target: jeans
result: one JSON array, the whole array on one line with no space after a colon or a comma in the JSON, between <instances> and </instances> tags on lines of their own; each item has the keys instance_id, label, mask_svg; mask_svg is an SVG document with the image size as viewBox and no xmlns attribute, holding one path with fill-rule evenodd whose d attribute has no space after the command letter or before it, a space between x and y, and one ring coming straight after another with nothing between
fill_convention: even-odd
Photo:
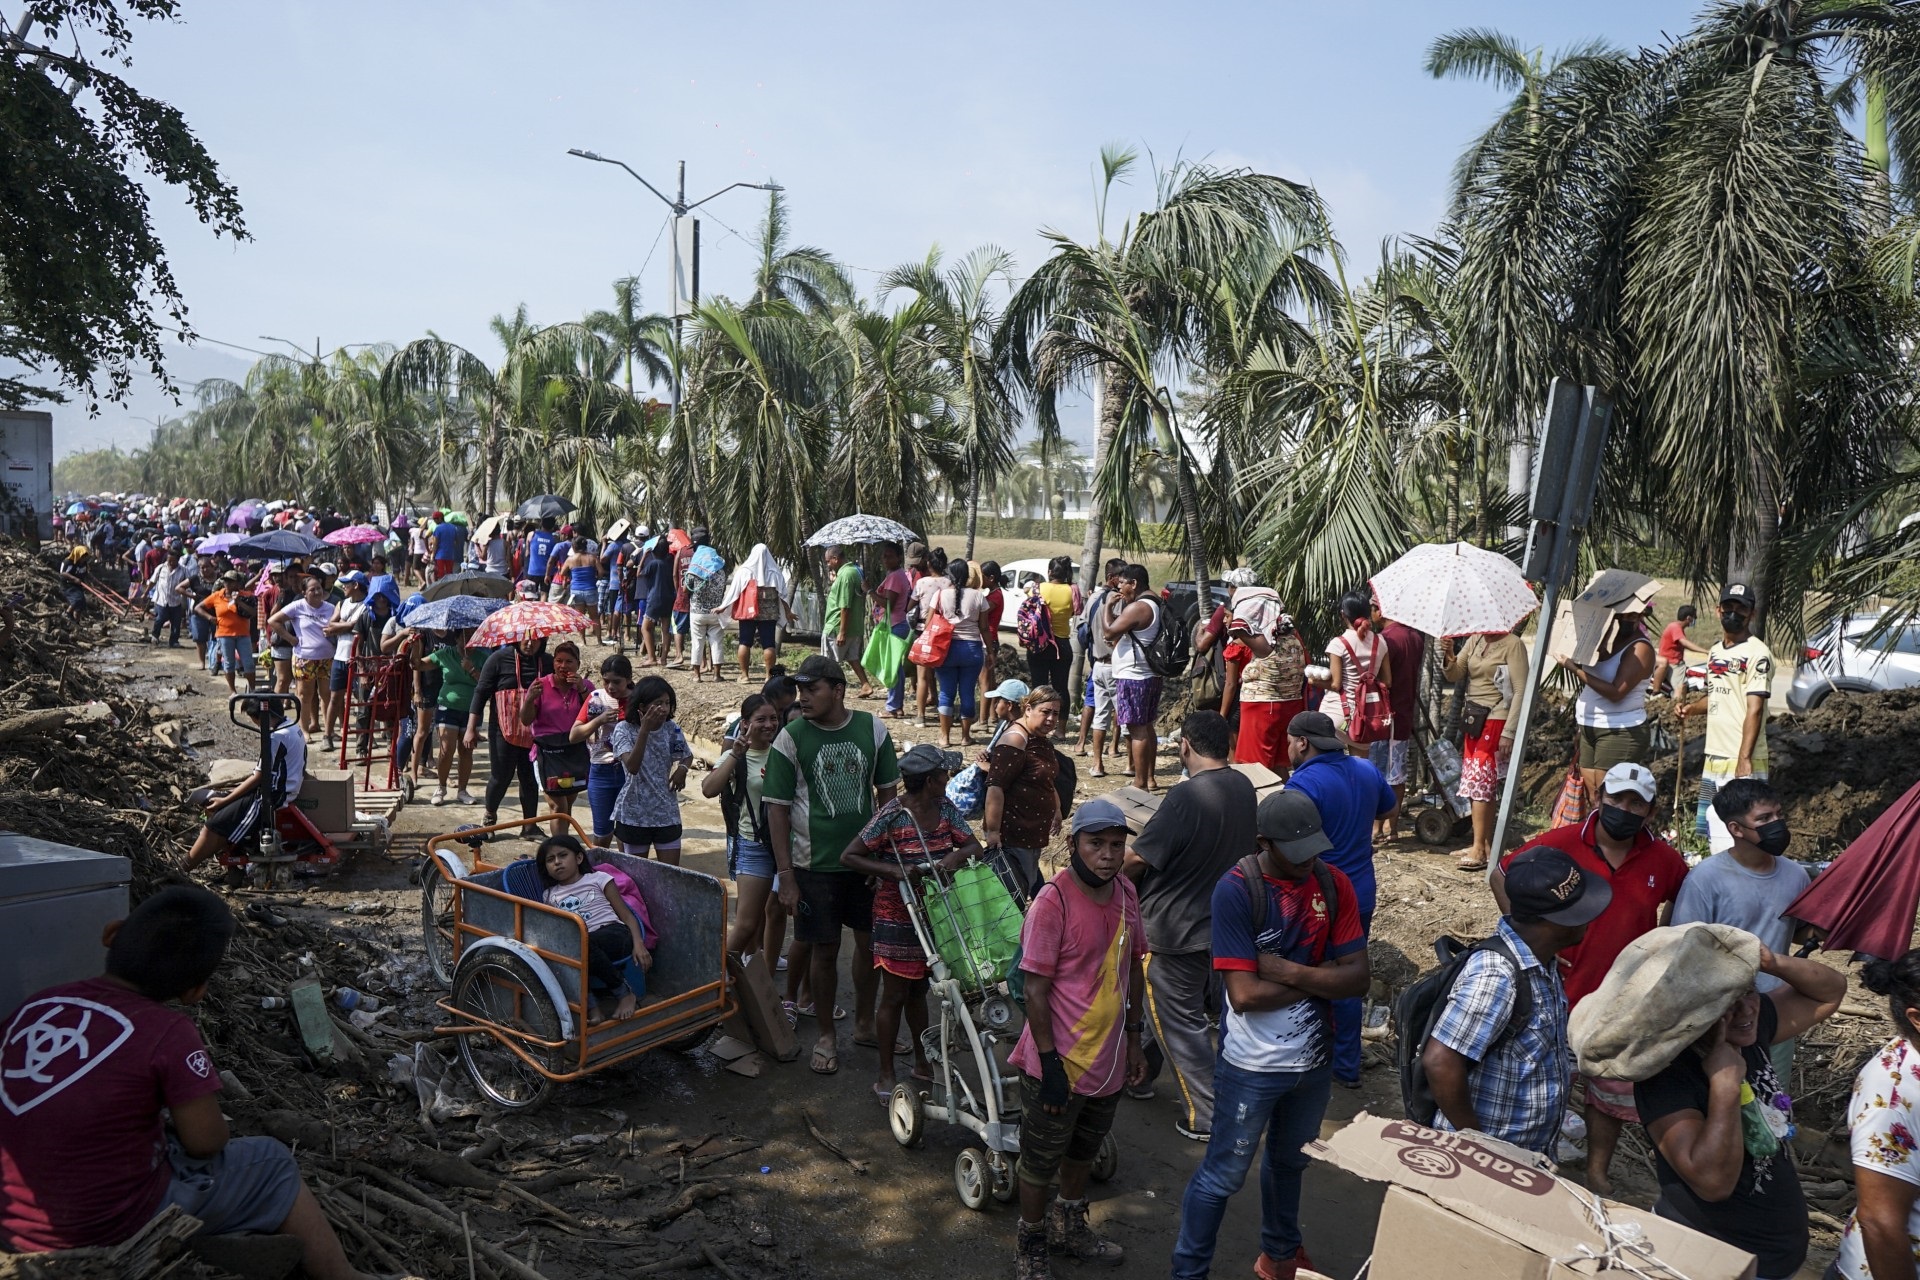
<instances>
[{"instance_id":1,"label":"jeans","mask_svg":"<svg viewBox=\"0 0 1920 1280\"><path fill-rule=\"evenodd\" d=\"M626 977L619 966L633 955L633 938L625 923L604 924L590 931L587 936L588 949L587 962L592 981L597 985L611 991L623 990L626 986Z\"/></svg>"},{"instance_id":2,"label":"jeans","mask_svg":"<svg viewBox=\"0 0 1920 1280\"><path fill-rule=\"evenodd\" d=\"M904 704L906 681L914 668L903 659L888 693L885 703L885 710L890 713L898 713L904 709ZM910 634L910 628L904 622L891 625L892 632L896 637L907 638Z\"/></svg>"},{"instance_id":3,"label":"jeans","mask_svg":"<svg viewBox=\"0 0 1920 1280\"><path fill-rule=\"evenodd\" d=\"M1332 1001L1333 1025L1332 1074L1336 1079L1350 1082L1359 1080L1362 1061L1362 1024L1364 1017L1364 1001L1360 996ZM1374 886L1370 878L1362 891L1357 884L1363 934L1369 935L1374 905Z\"/></svg>"},{"instance_id":4,"label":"jeans","mask_svg":"<svg viewBox=\"0 0 1920 1280\"><path fill-rule=\"evenodd\" d=\"M1261 1251L1277 1262L1293 1257L1300 1247L1299 1208L1303 1172L1309 1159L1301 1148L1318 1136L1330 1094L1331 1070L1326 1065L1304 1072L1250 1072L1234 1066L1222 1056L1215 1065L1216 1097L1211 1141L1184 1194L1180 1214L1180 1232L1173 1251L1171 1274L1177 1280L1195 1280L1208 1276L1227 1202L1242 1187L1264 1130L1267 1145L1261 1171Z\"/></svg>"},{"instance_id":5,"label":"jeans","mask_svg":"<svg viewBox=\"0 0 1920 1280\"><path fill-rule=\"evenodd\" d=\"M984 662L984 648L981 642L955 638L951 641L946 658L936 672L938 687L938 708L940 716L951 717L957 712L959 718L970 721L976 718L979 675Z\"/></svg>"},{"instance_id":6,"label":"jeans","mask_svg":"<svg viewBox=\"0 0 1920 1280\"><path fill-rule=\"evenodd\" d=\"M612 834L614 826L613 811L626 778L624 765L617 759L610 764L590 763L587 787L587 795L592 814L592 831L596 840L604 840Z\"/></svg>"},{"instance_id":7,"label":"jeans","mask_svg":"<svg viewBox=\"0 0 1920 1280\"><path fill-rule=\"evenodd\" d=\"M184 605L176 604L155 607L151 635L154 640L158 640L163 626L170 627L169 644L177 647L184 618Z\"/></svg>"}]
</instances>

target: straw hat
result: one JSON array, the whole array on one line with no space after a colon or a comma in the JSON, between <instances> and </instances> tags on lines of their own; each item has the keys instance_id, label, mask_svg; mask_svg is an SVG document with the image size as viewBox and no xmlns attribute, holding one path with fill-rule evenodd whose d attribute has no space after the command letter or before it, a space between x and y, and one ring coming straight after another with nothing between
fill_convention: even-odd
<instances>
[{"instance_id":1,"label":"straw hat","mask_svg":"<svg viewBox=\"0 0 1920 1280\"><path fill-rule=\"evenodd\" d=\"M1579 1003L1569 1020L1569 1036L1582 1073L1592 1077L1639 1082L1658 1074L1700 1037L1752 986L1759 967L1760 943L1755 936L1733 926L1698 923L1655 929L1630 943L1619 955L1599 988Z\"/></svg>"}]
</instances>

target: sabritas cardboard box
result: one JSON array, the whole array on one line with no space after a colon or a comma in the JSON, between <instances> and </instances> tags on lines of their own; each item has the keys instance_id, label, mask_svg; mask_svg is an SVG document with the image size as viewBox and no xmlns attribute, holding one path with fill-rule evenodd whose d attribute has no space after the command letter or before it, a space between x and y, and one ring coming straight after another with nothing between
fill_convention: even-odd
<instances>
[{"instance_id":1,"label":"sabritas cardboard box","mask_svg":"<svg viewBox=\"0 0 1920 1280\"><path fill-rule=\"evenodd\" d=\"M1308 1144L1307 1153L1363 1178L1392 1184L1384 1203L1373 1251L1369 1280L1563 1280L1600 1275L1626 1277L1634 1272L1602 1262L1612 1243L1628 1250L1641 1275L1683 1275L1691 1280L1753 1280L1756 1262L1752 1255L1653 1214L1599 1198L1538 1168L1530 1154L1484 1136L1439 1132L1407 1121L1362 1114L1328 1140Z\"/></svg>"}]
</instances>

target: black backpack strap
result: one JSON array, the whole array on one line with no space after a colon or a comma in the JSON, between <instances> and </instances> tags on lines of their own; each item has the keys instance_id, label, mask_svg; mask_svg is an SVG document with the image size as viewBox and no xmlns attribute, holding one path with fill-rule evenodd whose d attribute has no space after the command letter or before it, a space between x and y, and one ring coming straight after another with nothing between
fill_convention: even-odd
<instances>
[{"instance_id":1,"label":"black backpack strap","mask_svg":"<svg viewBox=\"0 0 1920 1280\"><path fill-rule=\"evenodd\" d=\"M1252 928L1251 935L1256 942L1265 925L1268 903L1268 897L1264 885L1264 878L1258 853L1243 856L1237 865L1244 879L1249 901Z\"/></svg>"}]
</instances>

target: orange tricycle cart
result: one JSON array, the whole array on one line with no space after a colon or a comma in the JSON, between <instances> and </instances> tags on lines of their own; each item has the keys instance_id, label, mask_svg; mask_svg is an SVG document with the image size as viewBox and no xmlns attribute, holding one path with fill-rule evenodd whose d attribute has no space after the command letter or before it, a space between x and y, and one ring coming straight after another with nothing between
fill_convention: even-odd
<instances>
[{"instance_id":1,"label":"orange tricycle cart","mask_svg":"<svg viewBox=\"0 0 1920 1280\"><path fill-rule=\"evenodd\" d=\"M423 878L423 934L431 969L450 990L438 1005L450 1018L436 1033L457 1038L461 1059L482 1096L503 1109L528 1109L545 1102L556 1083L575 1080L657 1048L692 1049L734 1011L724 967L728 896L719 881L706 874L606 849L591 849L596 865L618 867L637 885L658 940L638 1010L632 1018L588 1023L589 1002L595 999L587 963L587 931L582 917L539 901L539 884L523 829L559 820L585 841L585 833L569 816L550 814L439 835L428 842ZM504 830L526 856L498 865L483 860L479 852Z\"/></svg>"}]
</instances>

